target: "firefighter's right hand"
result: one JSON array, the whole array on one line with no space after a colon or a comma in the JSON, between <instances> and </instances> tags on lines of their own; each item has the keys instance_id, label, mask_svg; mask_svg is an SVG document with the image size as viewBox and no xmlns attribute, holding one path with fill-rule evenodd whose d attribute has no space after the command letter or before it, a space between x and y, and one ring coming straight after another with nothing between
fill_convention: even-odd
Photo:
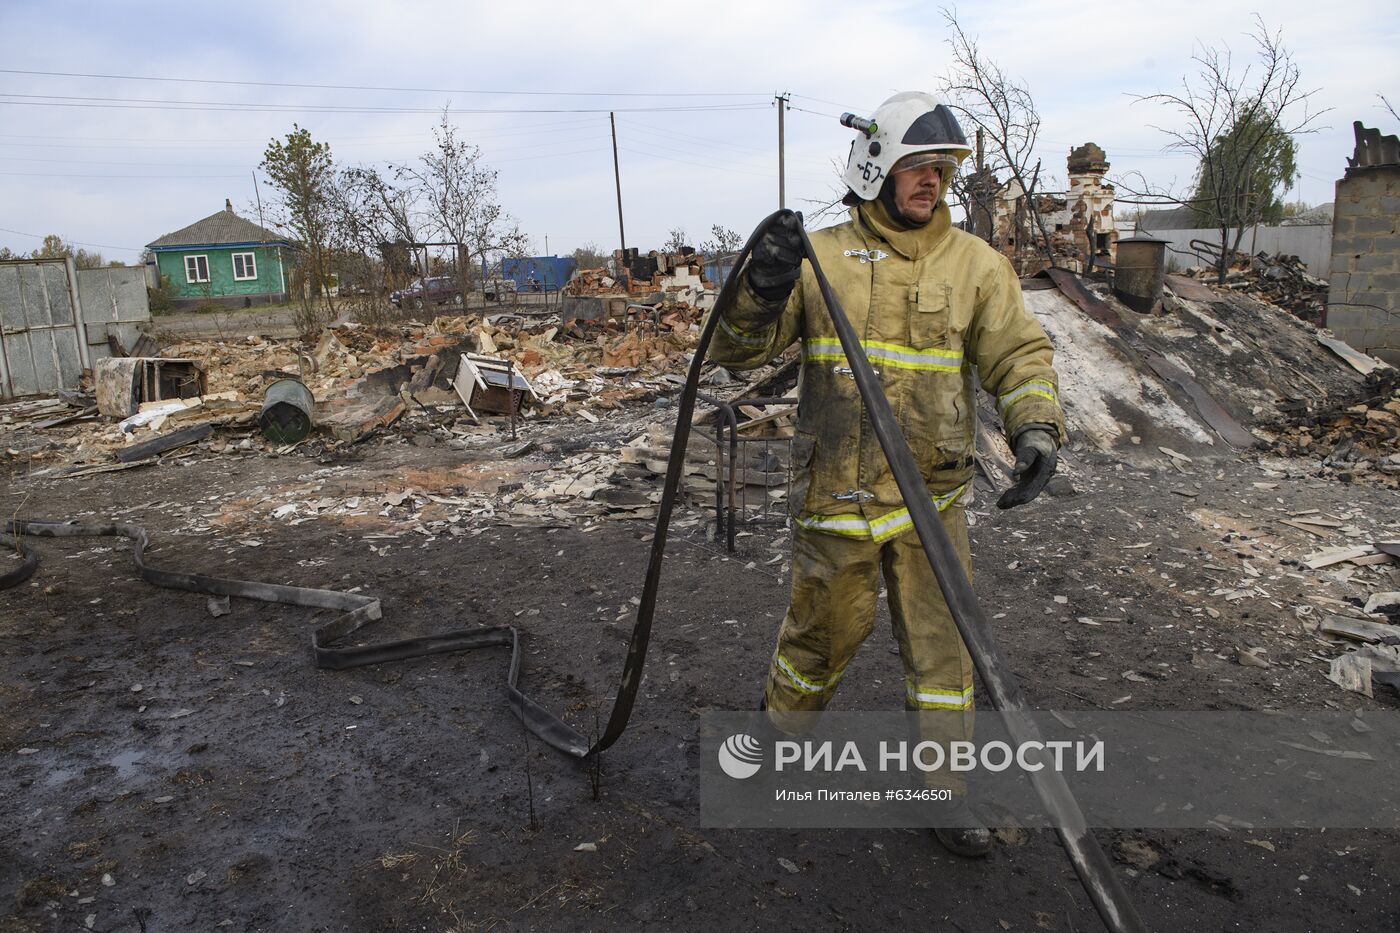
<instances>
[{"instance_id":1,"label":"firefighter's right hand","mask_svg":"<svg viewBox=\"0 0 1400 933\"><path fill-rule=\"evenodd\" d=\"M749 283L756 295L769 304L786 300L800 274L803 252L799 218L793 211L787 210L778 214L754 248L747 269Z\"/></svg>"},{"instance_id":2,"label":"firefighter's right hand","mask_svg":"<svg viewBox=\"0 0 1400 933\"><path fill-rule=\"evenodd\" d=\"M1045 487L1056 470L1058 441L1054 428L1048 425L1032 425L1021 429L1013 443L1016 461L1013 471L1015 483L1004 492L997 502L998 508L1007 509L1022 505L1036 498Z\"/></svg>"}]
</instances>

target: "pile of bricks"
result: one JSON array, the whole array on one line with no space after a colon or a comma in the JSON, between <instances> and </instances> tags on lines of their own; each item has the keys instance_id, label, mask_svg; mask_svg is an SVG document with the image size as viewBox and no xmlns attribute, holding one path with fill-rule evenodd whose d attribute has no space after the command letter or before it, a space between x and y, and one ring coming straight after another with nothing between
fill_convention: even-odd
<instances>
[{"instance_id":1,"label":"pile of bricks","mask_svg":"<svg viewBox=\"0 0 1400 933\"><path fill-rule=\"evenodd\" d=\"M1279 435L1275 447L1282 455L1315 457L1321 459L1325 469L1344 481L1362 477L1375 477L1391 485L1400 484L1400 377L1388 370L1389 375L1376 384L1377 393L1364 402L1321 414L1304 423L1288 428Z\"/></svg>"}]
</instances>

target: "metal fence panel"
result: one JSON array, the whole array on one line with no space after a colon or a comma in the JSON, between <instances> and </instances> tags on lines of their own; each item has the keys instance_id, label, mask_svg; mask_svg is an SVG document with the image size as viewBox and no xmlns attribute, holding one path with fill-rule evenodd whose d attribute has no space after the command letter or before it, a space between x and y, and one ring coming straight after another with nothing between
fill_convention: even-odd
<instances>
[{"instance_id":1,"label":"metal fence panel","mask_svg":"<svg viewBox=\"0 0 1400 933\"><path fill-rule=\"evenodd\" d=\"M0 263L0 396L9 397L54 392L62 388L77 385L84 367L67 259Z\"/></svg>"},{"instance_id":2,"label":"metal fence panel","mask_svg":"<svg viewBox=\"0 0 1400 933\"><path fill-rule=\"evenodd\" d=\"M143 326L151 321L144 268L136 267L108 267L98 269L78 270L76 274L80 304L89 350L89 359L94 361L111 355L108 340L109 335L115 337L128 351L140 337Z\"/></svg>"}]
</instances>

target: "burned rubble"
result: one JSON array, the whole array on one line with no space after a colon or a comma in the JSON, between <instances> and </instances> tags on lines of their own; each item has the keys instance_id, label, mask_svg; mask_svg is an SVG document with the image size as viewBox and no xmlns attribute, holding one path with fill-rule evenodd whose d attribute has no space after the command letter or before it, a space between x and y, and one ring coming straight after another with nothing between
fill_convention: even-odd
<instances>
[{"instance_id":1,"label":"burned rubble","mask_svg":"<svg viewBox=\"0 0 1400 933\"><path fill-rule=\"evenodd\" d=\"M1274 449L1281 455L1319 460L1322 473L1345 483L1371 477L1394 486L1400 486L1400 377L1394 369L1380 370L1369 377L1364 396L1354 404L1343 404L1315 414L1296 424L1290 425L1279 433Z\"/></svg>"},{"instance_id":2,"label":"burned rubble","mask_svg":"<svg viewBox=\"0 0 1400 933\"><path fill-rule=\"evenodd\" d=\"M1243 292L1258 301L1281 307L1308 323L1321 326L1325 316L1329 286L1327 281L1311 275L1298 256L1261 252L1256 254L1232 253L1227 268L1224 287ZM1194 278L1214 283L1218 278L1217 270L1208 265L1189 270Z\"/></svg>"},{"instance_id":3,"label":"burned rubble","mask_svg":"<svg viewBox=\"0 0 1400 933\"><path fill-rule=\"evenodd\" d=\"M149 524L160 565L385 596L386 623L414 635L451 622L518 625L526 634L525 679L586 732L614 682L675 431L676 402L703 317L698 306L680 301L568 319L561 313L466 314L385 328L339 325L310 340L260 338L170 341L154 358L185 361L205 379L201 396L141 398L133 415L103 415L92 391L0 405L0 442L15 515ZM25 621L21 637L43 648L0 693L5 703L112 694L116 719L61 723L63 736L103 731L82 741L52 734L17 704L0 737L21 750L16 795L35 809L62 806L36 768L102 768L96 753L132 721L172 756L171 769L87 774L70 828L36 844L52 861L88 838L127 852L121 866L62 881L87 898L106 872L125 887L128 866L174 873L189 892L190 916L207 897L229 916L274 909L227 878L258 870L220 814L247 810L246 787L269 795L300 835L314 836L324 811L302 815L293 802L310 780L333 811L372 793L409 797L430 786L470 802L472 826L437 826L438 815L406 816L400 847L355 850L355 880L371 892L413 890L423 911L514 910L535 896L502 867L471 861L472 838L542 844L516 817L531 807L561 839L571 885L598 890L623 845L681 873L700 867L737 886L736 861L771 860L771 845L683 827L694 710L742 705L768 658L791 556L785 517L799 360L792 354L750 374L705 367L673 527L675 596L658 623L658 650L641 691L648 721L600 780L603 802L584 803L539 750L496 735L500 659L327 674L308 681L302 614L211 603L197 642L129 572L124 551L97 543L69 555L43 541L44 565L20 594L99 625L102 641L79 648L54 640L47 620ZM1321 708L1364 712L1400 704L1393 647L1400 587L1400 524L1393 509L1395 373L1246 290L1171 275L1154 314L1130 311L1100 279L1025 280L1025 302L1055 342L1071 436L1060 475L1036 508L1011 520L991 506L1013 460L984 398L974 488L968 507L987 604L1016 668L1064 671L1027 684L1040 708ZM1144 889L1185 865L1241 892L1230 905L1249 904L1251 871L1240 852L1306 863L1317 854L1288 834L1236 828L1221 850L1167 837L1121 836L1112 855ZM269 439L260 420L272 387L293 379L313 397L311 434L292 443ZM147 851L126 825L173 833L196 812L234 856L202 851L188 863ZM892 654L863 655L875 678L853 678L853 703L879 709L899 675ZM437 774L421 744L471 741L463 774ZM1060 857L1052 844L1022 829L1003 840L1046 869ZM169 628L169 642L153 653L138 641L152 619ZM625 787L650 796L620 820L611 814ZM774 844L802 872L818 872L786 836ZM915 859L914 841L881 837L893 857ZM517 761L532 761L534 789L516 786ZM452 739L426 724L450 722Z\"/></svg>"}]
</instances>

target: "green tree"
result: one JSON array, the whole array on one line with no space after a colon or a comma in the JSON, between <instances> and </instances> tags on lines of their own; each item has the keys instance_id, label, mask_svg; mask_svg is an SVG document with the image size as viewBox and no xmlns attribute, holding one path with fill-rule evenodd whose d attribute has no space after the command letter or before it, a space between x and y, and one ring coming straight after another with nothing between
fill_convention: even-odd
<instances>
[{"instance_id":1,"label":"green tree","mask_svg":"<svg viewBox=\"0 0 1400 933\"><path fill-rule=\"evenodd\" d=\"M1192 203L1202 227L1241 229L1258 223L1275 224L1285 215L1280 195L1290 191L1298 174L1296 161L1297 145L1292 137L1282 131L1276 118L1263 113L1259 107L1250 102L1229 130L1215 140L1198 166Z\"/></svg>"},{"instance_id":2,"label":"green tree","mask_svg":"<svg viewBox=\"0 0 1400 933\"><path fill-rule=\"evenodd\" d=\"M316 307L317 297L333 279L330 257L329 241L332 228L332 190L335 180L335 168L329 144L314 141L308 131L294 124L293 131L286 135L285 141L271 140L265 150L261 167L273 185L275 193L272 203L274 222L298 242L300 255L298 264L311 288L301 289L302 313L298 324L307 332L315 330L324 322ZM326 292L329 317L334 318L336 308L330 294Z\"/></svg>"},{"instance_id":3,"label":"green tree","mask_svg":"<svg viewBox=\"0 0 1400 933\"><path fill-rule=\"evenodd\" d=\"M102 268L108 264L101 254L74 247L66 242L56 233L45 236L40 247L32 252L29 258L42 259L72 258L77 269L91 269Z\"/></svg>"},{"instance_id":4,"label":"green tree","mask_svg":"<svg viewBox=\"0 0 1400 933\"><path fill-rule=\"evenodd\" d=\"M579 269L591 269L604 268L611 257L603 252L596 242L590 241L585 243L573 251L573 256Z\"/></svg>"},{"instance_id":5,"label":"green tree","mask_svg":"<svg viewBox=\"0 0 1400 933\"><path fill-rule=\"evenodd\" d=\"M1281 31L1270 31L1258 16L1252 38L1256 48L1255 61L1239 69L1228 47L1201 47L1194 56L1196 75L1183 77L1179 90L1136 97L1138 102L1151 101L1175 111L1182 122L1174 127L1157 127L1170 138L1167 148L1194 156L1197 166L1196 196L1175 201L1188 204L1218 232L1219 256L1216 266L1217 282L1224 284L1231 251L1237 250L1247 226L1263 218L1270 210L1282 214L1276 194L1289 189L1297 172L1293 136L1315 131L1314 122L1325 111L1310 111L1310 99L1316 92L1302 86L1299 68L1283 42Z\"/></svg>"}]
</instances>

